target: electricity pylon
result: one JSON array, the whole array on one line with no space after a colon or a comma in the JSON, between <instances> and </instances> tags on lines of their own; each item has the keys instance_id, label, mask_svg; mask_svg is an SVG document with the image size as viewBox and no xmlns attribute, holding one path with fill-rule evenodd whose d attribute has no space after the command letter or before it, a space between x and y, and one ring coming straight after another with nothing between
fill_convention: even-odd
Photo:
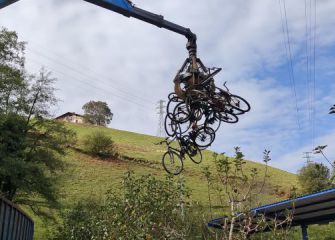
<instances>
[{"instance_id":1,"label":"electricity pylon","mask_svg":"<svg viewBox=\"0 0 335 240\"><path fill-rule=\"evenodd\" d=\"M159 111L157 112L159 115L159 121L157 133L157 136L161 137L165 136L164 127L164 120L165 108L166 106L164 105L165 101L164 100L160 100L159 102L158 100L158 106L155 108Z\"/></svg>"},{"instance_id":2,"label":"electricity pylon","mask_svg":"<svg viewBox=\"0 0 335 240\"><path fill-rule=\"evenodd\" d=\"M306 163L308 164L312 162L311 159L312 158L314 157L309 154L312 154L312 152L303 152L304 156L302 157L306 159Z\"/></svg>"}]
</instances>

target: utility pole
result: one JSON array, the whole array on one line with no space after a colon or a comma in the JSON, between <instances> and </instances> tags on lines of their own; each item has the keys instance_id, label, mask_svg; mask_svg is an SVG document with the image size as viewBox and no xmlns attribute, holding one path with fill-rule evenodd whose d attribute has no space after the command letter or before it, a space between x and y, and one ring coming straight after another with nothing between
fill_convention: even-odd
<instances>
[{"instance_id":1,"label":"utility pole","mask_svg":"<svg viewBox=\"0 0 335 240\"><path fill-rule=\"evenodd\" d=\"M165 101L164 100L160 100L159 102L158 100L158 106L155 108L158 110L157 114L159 114L159 122L158 126L157 135L158 136L160 137L165 136L164 129L164 120L165 108L166 106L164 105Z\"/></svg>"},{"instance_id":2,"label":"utility pole","mask_svg":"<svg viewBox=\"0 0 335 240\"><path fill-rule=\"evenodd\" d=\"M312 158L314 157L309 154L312 154L312 152L303 152L304 155L303 158L306 158L306 163L308 164L312 162L311 159Z\"/></svg>"}]
</instances>

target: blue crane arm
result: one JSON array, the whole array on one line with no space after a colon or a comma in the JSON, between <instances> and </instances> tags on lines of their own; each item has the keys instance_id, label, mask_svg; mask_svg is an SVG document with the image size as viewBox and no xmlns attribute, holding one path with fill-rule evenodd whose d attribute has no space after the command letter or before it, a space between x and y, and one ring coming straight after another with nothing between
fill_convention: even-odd
<instances>
[{"instance_id":1,"label":"blue crane arm","mask_svg":"<svg viewBox=\"0 0 335 240\"><path fill-rule=\"evenodd\" d=\"M5 7L13 3L19 1L17 0L0 0L0 9Z\"/></svg>"},{"instance_id":2,"label":"blue crane arm","mask_svg":"<svg viewBox=\"0 0 335 240\"><path fill-rule=\"evenodd\" d=\"M104 7L117 12L127 15L129 15L130 10L131 12L133 7L130 1L124 0L93 0L87 2L91 2L102 7ZM20 0L0 0L0 9L5 7L9 5L18 1Z\"/></svg>"},{"instance_id":3,"label":"blue crane arm","mask_svg":"<svg viewBox=\"0 0 335 240\"><path fill-rule=\"evenodd\" d=\"M126 0L83 0L89 2L102 7L119 13L124 15L128 17L130 17L132 12L133 12L134 8L130 1Z\"/></svg>"},{"instance_id":4,"label":"blue crane arm","mask_svg":"<svg viewBox=\"0 0 335 240\"><path fill-rule=\"evenodd\" d=\"M177 33L185 36L189 41L194 42L196 41L196 35L188 28L183 27L174 23L165 20L163 16L152 13L136 7L128 0L83 0L92 3L99 6L113 11L124 15L128 17L133 17L146 22L154 25L161 28L164 28ZM20 0L0 0L0 9L9 5Z\"/></svg>"}]
</instances>

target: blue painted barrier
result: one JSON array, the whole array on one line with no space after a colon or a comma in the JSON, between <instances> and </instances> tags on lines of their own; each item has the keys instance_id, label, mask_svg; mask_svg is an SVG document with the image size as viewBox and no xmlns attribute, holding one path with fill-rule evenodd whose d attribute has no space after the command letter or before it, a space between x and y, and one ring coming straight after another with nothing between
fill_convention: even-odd
<instances>
[{"instance_id":1,"label":"blue painted barrier","mask_svg":"<svg viewBox=\"0 0 335 240\"><path fill-rule=\"evenodd\" d=\"M19 208L7 200L0 198L0 240L33 240L34 230L34 223L32 219L25 213Z\"/></svg>"}]
</instances>

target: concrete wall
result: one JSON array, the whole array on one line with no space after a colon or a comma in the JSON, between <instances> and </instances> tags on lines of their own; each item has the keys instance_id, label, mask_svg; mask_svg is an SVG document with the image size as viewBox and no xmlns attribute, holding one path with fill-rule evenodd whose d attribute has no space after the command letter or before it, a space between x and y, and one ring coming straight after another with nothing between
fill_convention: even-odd
<instances>
[{"instance_id":1,"label":"concrete wall","mask_svg":"<svg viewBox=\"0 0 335 240\"><path fill-rule=\"evenodd\" d=\"M63 118L58 119L58 120L67 122L74 123L83 124L84 122L84 118L80 116L72 115L71 116L67 116Z\"/></svg>"}]
</instances>

